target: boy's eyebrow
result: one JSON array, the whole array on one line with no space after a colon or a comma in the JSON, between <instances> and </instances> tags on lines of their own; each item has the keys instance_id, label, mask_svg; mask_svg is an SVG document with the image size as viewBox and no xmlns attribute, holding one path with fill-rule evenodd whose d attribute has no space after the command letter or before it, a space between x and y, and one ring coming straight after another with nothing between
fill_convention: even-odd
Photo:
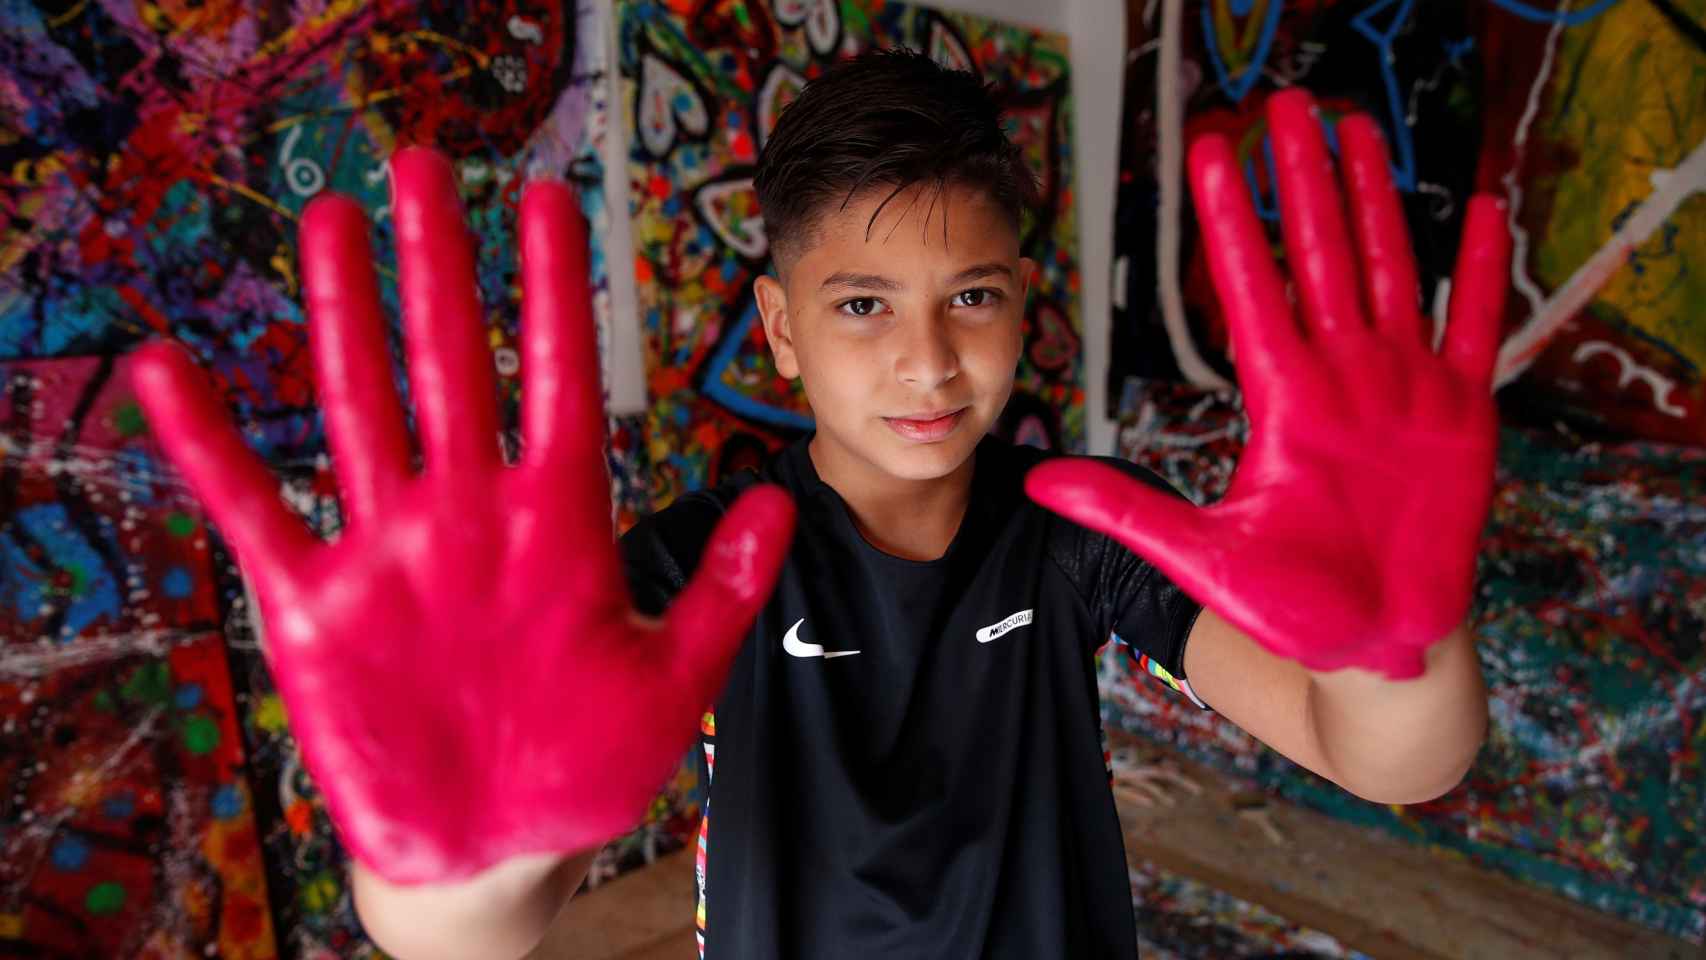
<instances>
[{"instance_id":1,"label":"boy's eyebrow","mask_svg":"<svg viewBox=\"0 0 1706 960\"><path fill-rule=\"evenodd\" d=\"M903 285L895 280L876 274L839 271L824 280L820 288L843 287L893 292L903 289ZM948 285L954 285L998 275L1013 279L1013 270L1004 263L990 262L968 267L949 278Z\"/></svg>"},{"instance_id":2,"label":"boy's eyebrow","mask_svg":"<svg viewBox=\"0 0 1706 960\"><path fill-rule=\"evenodd\" d=\"M826 278L819 289L827 289L833 287L845 287L876 290L891 292L902 289L902 284L889 278L874 274L839 271Z\"/></svg>"},{"instance_id":3,"label":"boy's eyebrow","mask_svg":"<svg viewBox=\"0 0 1706 960\"><path fill-rule=\"evenodd\" d=\"M1003 275L1010 280L1013 278L1013 270L1005 264L994 262L989 262L969 267L949 278L949 284L953 285L998 275Z\"/></svg>"}]
</instances>

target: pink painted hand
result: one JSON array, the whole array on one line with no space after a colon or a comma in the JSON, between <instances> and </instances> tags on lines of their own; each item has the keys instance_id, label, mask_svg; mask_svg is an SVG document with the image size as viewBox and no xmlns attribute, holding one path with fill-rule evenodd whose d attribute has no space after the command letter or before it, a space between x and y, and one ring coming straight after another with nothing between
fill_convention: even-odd
<instances>
[{"instance_id":1,"label":"pink painted hand","mask_svg":"<svg viewBox=\"0 0 1706 960\"><path fill-rule=\"evenodd\" d=\"M661 621L631 610L613 537L584 227L564 183L533 182L522 197L520 233L524 287L522 462L507 466L500 451L493 366L474 280L474 256L448 161L427 149L409 149L393 158L392 175L405 333L424 469L414 472L403 412L395 389L364 215L352 200L318 197L303 215L300 244L316 371L348 523L334 543L321 542L282 504L275 479L242 442L201 373L179 347L155 342L137 352L131 375L160 441L230 541L258 596L268 658L308 765L349 850L374 872L392 883L452 882L523 853L581 853L633 825L690 746L702 712L720 687L743 634L767 598L792 533L793 503L775 486L754 489L736 503L706 548L704 566Z\"/></svg>"},{"instance_id":2,"label":"pink painted hand","mask_svg":"<svg viewBox=\"0 0 1706 960\"><path fill-rule=\"evenodd\" d=\"M1240 166L1225 138L1207 135L1191 145L1189 167L1213 280L1225 312L1251 427L1250 440L1223 500L1204 509L1142 487L1108 466L1064 459L1033 470L1026 487L1037 502L1105 533L1150 559L1176 583L1271 651L1317 671L1357 666L1400 680L1421 674L1425 649L1460 626L1469 608L1478 542L1490 502L1497 432L1490 386L1510 252L1500 201L1482 194L1469 200L1443 344L1435 353L1431 325L1418 308L1418 279L1381 135L1367 116L1349 116L1337 125L1350 226L1314 104L1303 90L1274 95L1268 107L1286 254L1300 302L1293 307L1251 204Z\"/></svg>"}]
</instances>

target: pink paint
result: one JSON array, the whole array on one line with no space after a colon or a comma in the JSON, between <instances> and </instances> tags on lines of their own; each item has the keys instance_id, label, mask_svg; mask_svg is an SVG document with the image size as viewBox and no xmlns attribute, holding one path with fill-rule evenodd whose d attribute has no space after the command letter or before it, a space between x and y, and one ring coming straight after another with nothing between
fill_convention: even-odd
<instances>
[{"instance_id":1,"label":"pink paint","mask_svg":"<svg viewBox=\"0 0 1706 960\"><path fill-rule=\"evenodd\" d=\"M1300 89L1275 94L1268 106L1286 251L1299 301L1291 304L1229 142L1219 134L1200 137L1190 148L1189 170L1213 280L1229 324L1251 426L1251 440L1224 499L1206 509L1157 493L1108 466L1068 458L1043 465L1026 478L1029 494L1044 505L1121 541L1268 649L1315 670L1362 667L1396 679L1420 675L1426 648L1459 626L1468 612L1479 536L1489 507L1496 447L1496 415L1489 389L1511 248L1500 201L1482 194L1470 200L1443 345L1432 352L1404 222L1379 133L1366 117L1341 123L1342 172L1350 196L1344 204L1311 98Z\"/></svg>"},{"instance_id":2,"label":"pink paint","mask_svg":"<svg viewBox=\"0 0 1706 960\"><path fill-rule=\"evenodd\" d=\"M130 375L160 441L233 546L259 601L268 658L307 764L351 853L391 883L453 882L520 854L584 852L632 825L686 752L748 626L767 598L791 536L793 503L775 487L758 487L736 503L707 546L704 566L661 622L639 617L630 609L612 536L596 346L588 292L585 230L567 185L534 182L522 200L524 453L516 466L500 456L492 362L474 282L474 255L449 163L432 151L411 148L391 161L404 324L425 468L415 471L389 361L365 218L353 201L330 195L314 201L304 215L299 241L317 378L349 523L334 543L321 542L279 499L277 479L245 446L204 377L179 347L158 341L139 350Z\"/></svg>"}]
</instances>

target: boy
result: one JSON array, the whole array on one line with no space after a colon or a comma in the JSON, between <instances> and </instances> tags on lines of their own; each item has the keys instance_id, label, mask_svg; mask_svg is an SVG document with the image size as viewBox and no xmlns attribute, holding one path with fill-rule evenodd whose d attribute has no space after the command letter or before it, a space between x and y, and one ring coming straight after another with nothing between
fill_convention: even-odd
<instances>
[{"instance_id":1,"label":"boy","mask_svg":"<svg viewBox=\"0 0 1706 960\"><path fill-rule=\"evenodd\" d=\"M1136 944L1120 834L1102 762L1092 655L1112 631L1134 645L1178 688L1310 769L1373 801L1403 803L1436 797L1461 779L1485 730L1485 697L1464 616L1490 486L1495 422L1488 389L1507 251L1497 204L1472 201L1445 345L1434 354L1378 132L1365 116L1337 126L1349 204L1343 208L1313 104L1301 91L1274 96L1268 112L1296 308L1276 272L1228 143L1207 137L1191 149L1192 183L1252 420L1252 441L1225 500L1198 511L1134 465L1051 456L986 437L1012 390L1030 263L1018 254L1018 217L1034 190L986 89L913 53L849 61L806 87L767 142L756 181L777 271L755 290L779 372L801 379L817 428L753 476L684 498L611 544L582 246L561 184L532 184L523 202L524 343L523 456L503 464L469 250L447 164L425 151L404 151L392 164L404 318L423 464L416 473L391 377L360 211L343 199L318 200L304 217L302 255L317 367L348 523L335 544L319 544L285 511L185 357L147 347L133 373L162 440L229 537L258 593L269 655L307 760L354 857L356 905L375 940L402 958L517 956L535 944L604 839L630 825L698 727L708 790L701 840L701 947L709 957L1133 957Z\"/></svg>"}]
</instances>

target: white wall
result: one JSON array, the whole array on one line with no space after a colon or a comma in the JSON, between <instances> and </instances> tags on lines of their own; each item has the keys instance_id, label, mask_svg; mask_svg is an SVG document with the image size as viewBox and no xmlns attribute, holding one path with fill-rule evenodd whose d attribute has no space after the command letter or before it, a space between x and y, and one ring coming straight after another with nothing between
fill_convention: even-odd
<instances>
[{"instance_id":1,"label":"white wall","mask_svg":"<svg viewBox=\"0 0 1706 960\"><path fill-rule=\"evenodd\" d=\"M1068 32L1072 46L1076 111L1074 131L1079 189L1081 300L1088 450L1091 454L1110 455L1115 452L1115 422L1104 415L1109 357L1114 216L1124 76L1126 21L1124 0L1064 0L1069 7Z\"/></svg>"}]
</instances>

